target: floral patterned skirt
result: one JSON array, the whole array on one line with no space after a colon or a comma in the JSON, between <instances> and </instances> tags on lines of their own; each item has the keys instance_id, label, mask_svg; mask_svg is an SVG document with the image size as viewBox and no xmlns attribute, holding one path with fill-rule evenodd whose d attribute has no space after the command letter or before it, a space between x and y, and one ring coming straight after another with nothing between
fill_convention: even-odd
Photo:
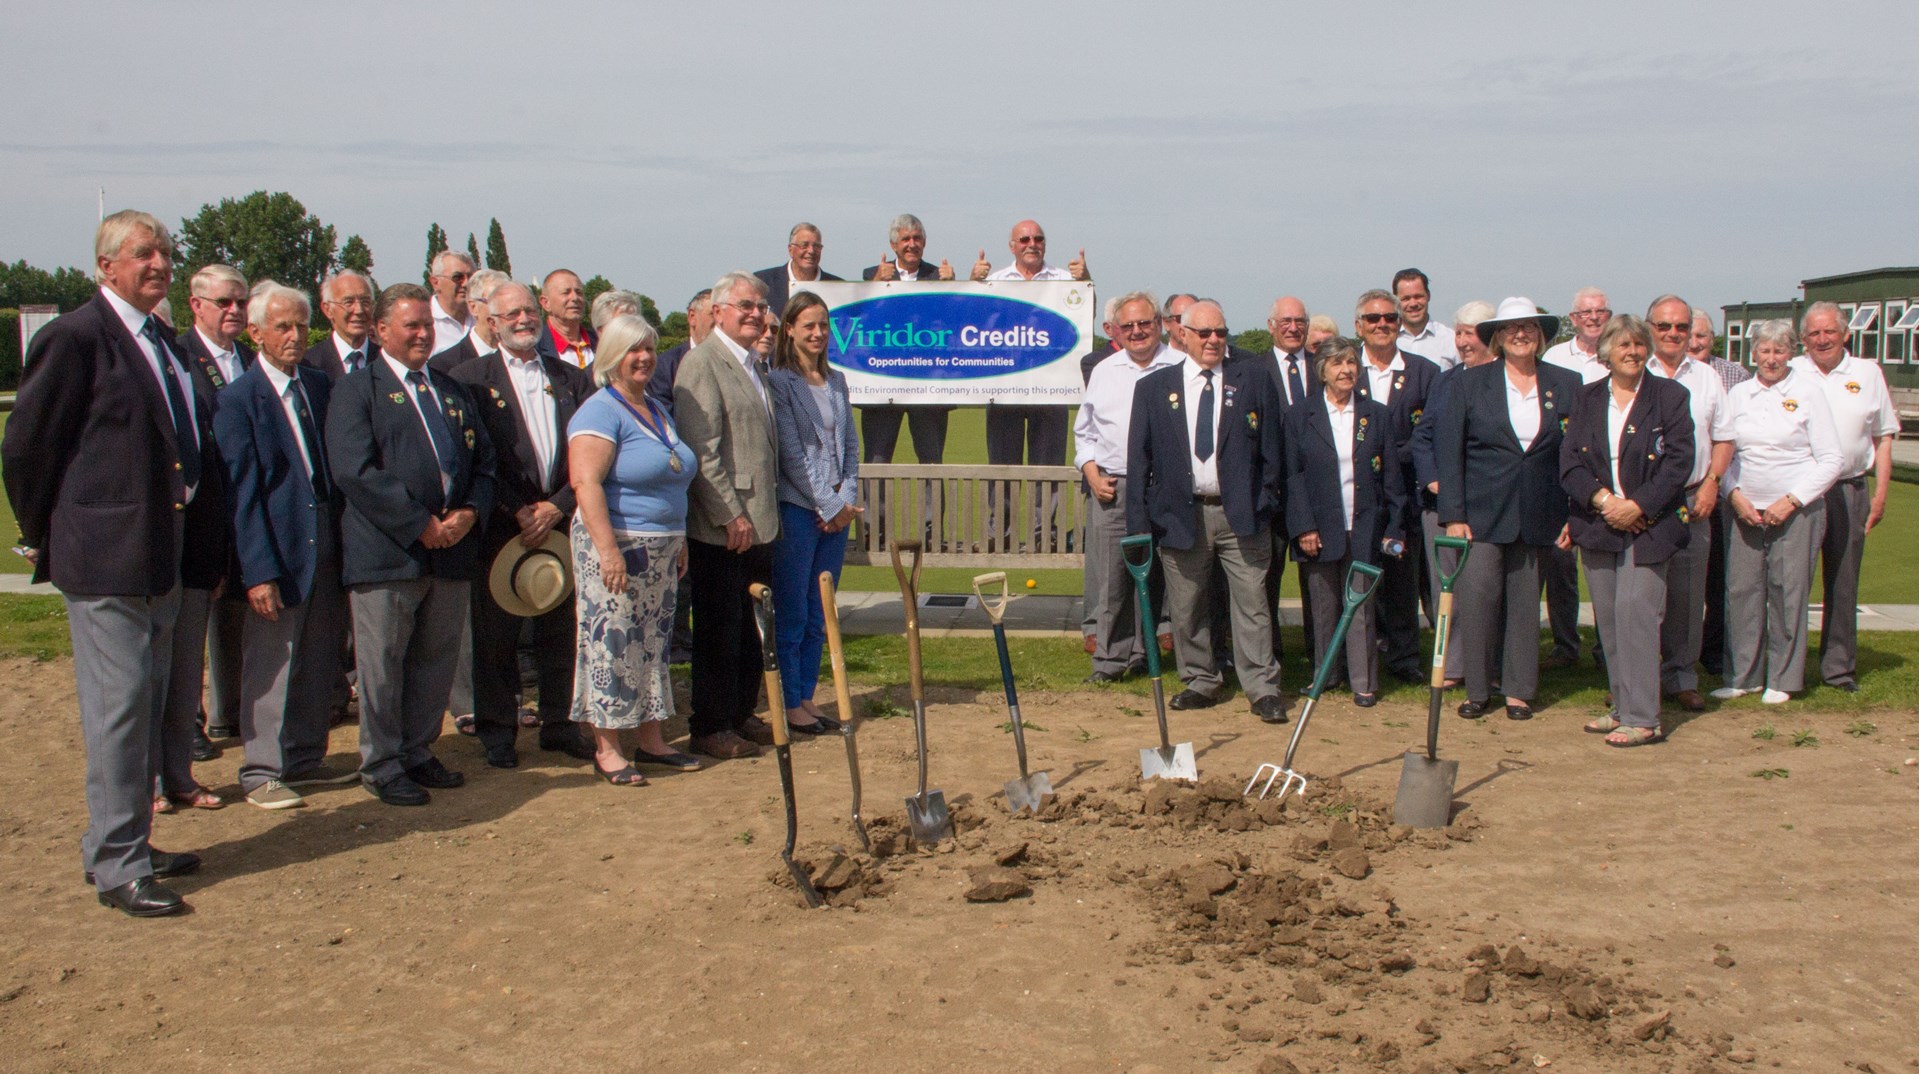
<instances>
[{"instance_id":1,"label":"floral patterned skirt","mask_svg":"<svg viewBox=\"0 0 1920 1074\"><path fill-rule=\"evenodd\" d=\"M599 556L577 514L570 529L577 599L578 642L571 720L604 729L632 729L647 721L665 720L675 713L668 657L683 536L615 536L629 575L625 590L610 593L602 577Z\"/></svg>"}]
</instances>

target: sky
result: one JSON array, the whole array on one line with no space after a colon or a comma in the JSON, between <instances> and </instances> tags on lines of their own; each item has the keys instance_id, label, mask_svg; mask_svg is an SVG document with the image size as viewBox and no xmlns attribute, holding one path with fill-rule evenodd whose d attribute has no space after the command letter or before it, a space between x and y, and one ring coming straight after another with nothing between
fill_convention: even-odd
<instances>
[{"instance_id":1,"label":"sky","mask_svg":"<svg viewBox=\"0 0 1920 1074\"><path fill-rule=\"evenodd\" d=\"M1262 327L1272 298L1290 293L1347 324L1357 295L1410 265L1427 271L1441 320L1466 301L1522 294L1557 312L1590 283L1629 313L1669 290L1700 306L1793 298L1802 278L1920 261L1918 13L1913 1L1532 3L885 3L670 5L619 3L144 3L76 0L9 11L9 106L0 113L0 259L87 266L99 206L146 209L172 224L208 203L262 189L290 192L323 221L369 242L381 281L418 278L430 222L444 226L457 248L497 216L522 279L564 266L649 294L668 311L723 272L782 263L788 227L804 219L823 229L825 269L850 278L884 254L887 222L902 211L926 221L929 257L965 273L981 249L1000 267L1016 220L1039 219L1060 266L1083 249L1099 290L1192 291L1220 299L1234 330ZM104 26L139 47L117 55L100 40Z\"/></svg>"}]
</instances>

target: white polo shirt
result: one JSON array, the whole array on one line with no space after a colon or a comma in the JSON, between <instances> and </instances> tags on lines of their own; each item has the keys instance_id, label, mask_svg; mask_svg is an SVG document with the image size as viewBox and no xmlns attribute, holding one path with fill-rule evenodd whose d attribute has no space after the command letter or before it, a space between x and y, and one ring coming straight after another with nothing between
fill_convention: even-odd
<instances>
[{"instance_id":1,"label":"white polo shirt","mask_svg":"<svg viewBox=\"0 0 1920 1074\"><path fill-rule=\"evenodd\" d=\"M1816 380L1793 370L1771 387L1756 378L1739 383L1728 395L1728 419L1736 446L1733 464L1727 474L1726 489L1742 491L1756 510L1763 511L1785 495L1792 494L1802 505L1820 499L1840 473L1844 457L1824 391Z\"/></svg>"},{"instance_id":2,"label":"white polo shirt","mask_svg":"<svg viewBox=\"0 0 1920 1074\"><path fill-rule=\"evenodd\" d=\"M1584 384L1590 384L1610 376L1610 370L1595 352L1589 352L1577 346L1577 336L1547 349L1542 355L1540 360L1572 371L1581 376Z\"/></svg>"},{"instance_id":3,"label":"white polo shirt","mask_svg":"<svg viewBox=\"0 0 1920 1074\"><path fill-rule=\"evenodd\" d=\"M1073 278L1069 272L1043 262L1043 266L1031 279L1035 281L1071 281ZM986 281L1025 281L1029 278L1021 276L1016 263L992 272L986 277Z\"/></svg>"},{"instance_id":4,"label":"white polo shirt","mask_svg":"<svg viewBox=\"0 0 1920 1074\"><path fill-rule=\"evenodd\" d=\"M1651 356L1646 365L1646 372L1651 375L1675 380L1687 386L1690 396L1689 405L1695 431L1693 467L1687 483L1690 488L1704 480L1710 466L1712 443L1731 441L1734 432L1727 420L1726 392L1719 374L1710 366L1683 355L1680 366L1670 374L1659 356Z\"/></svg>"},{"instance_id":5,"label":"white polo shirt","mask_svg":"<svg viewBox=\"0 0 1920 1074\"><path fill-rule=\"evenodd\" d=\"M471 331L474 321L470 308L464 320L454 318L440 303L437 296L432 296L430 302L435 334L433 353L438 354L457 344Z\"/></svg>"},{"instance_id":6,"label":"white polo shirt","mask_svg":"<svg viewBox=\"0 0 1920 1074\"><path fill-rule=\"evenodd\" d=\"M1803 354L1791 359L1790 368L1813 379L1824 389L1843 454L1843 464L1838 477L1844 480L1864 475L1874 464L1874 442L1877 438L1897 434L1899 424L1882 371L1876 364L1844 352L1842 358L1830 373L1822 374L1810 356Z\"/></svg>"}]
</instances>

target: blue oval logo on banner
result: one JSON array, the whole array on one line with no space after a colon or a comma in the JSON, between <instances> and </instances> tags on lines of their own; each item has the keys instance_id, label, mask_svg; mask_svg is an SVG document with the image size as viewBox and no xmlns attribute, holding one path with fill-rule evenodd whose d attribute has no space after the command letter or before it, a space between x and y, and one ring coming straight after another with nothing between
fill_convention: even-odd
<instances>
[{"instance_id":1,"label":"blue oval logo on banner","mask_svg":"<svg viewBox=\"0 0 1920 1074\"><path fill-rule=\"evenodd\" d=\"M948 294L889 294L838 306L832 316L829 361L843 368L880 376L924 380L959 380L1007 375L1044 366L1078 350L1081 336L1070 320L1048 309L1002 295Z\"/></svg>"}]
</instances>

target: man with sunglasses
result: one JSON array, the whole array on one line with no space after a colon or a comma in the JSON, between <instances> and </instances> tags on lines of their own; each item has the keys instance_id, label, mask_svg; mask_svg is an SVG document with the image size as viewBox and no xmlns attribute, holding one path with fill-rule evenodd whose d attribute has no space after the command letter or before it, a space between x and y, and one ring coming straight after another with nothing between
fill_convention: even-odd
<instances>
[{"instance_id":1,"label":"man with sunglasses","mask_svg":"<svg viewBox=\"0 0 1920 1074\"><path fill-rule=\"evenodd\" d=\"M1400 316L1398 345L1400 350L1425 357L1440 369L1450 368L1459 364L1460 360L1450 326L1434 324L1429 317L1430 293L1428 277L1418 268L1408 268L1395 273L1391 283L1392 293L1397 303Z\"/></svg>"},{"instance_id":2,"label":"man with sunglasses","mask_svg":"<svg viewBox=\"0 0 1920 1074\"><path fill-rule=\"evenodd\" d=\"M1400 466L1405 488L1417 487L1412 454L1412 432L1425 417L1427 394L1440 371L1434 362L1403 348L1400 302L1390 293L1376 289L1363 293L1356 306L1355 330L1362 343L1361 375L1354 390L1357 396L1376 400L1388 409L1393 464ZM1373 601L1384 649L1383 663L1392 675L1409 684L1426 680L1420 657L1417 610L1422 596L1424 560L1417 541L1402 555L1384 559L1380 593ZM1420 534L1419 501L1409 496L1406 517L1397 520L1399 532ZM1448 332L1448 349L1454 345Z\"/></svg>"},{"instance_id":3,"label":"man with sunglasses","mask_svg":"<svg viewBox=\"0 0 1920 1074\"><path fill-rule=\"evenodd\" d=\"M470 281L477 268L464 253L444 249L436 254L430 266L429 284L432 291L431 308L434 330L432 354L440 354L455 346L473 329L475 319L468 300Z\"/></svg>"}]
</instances>

